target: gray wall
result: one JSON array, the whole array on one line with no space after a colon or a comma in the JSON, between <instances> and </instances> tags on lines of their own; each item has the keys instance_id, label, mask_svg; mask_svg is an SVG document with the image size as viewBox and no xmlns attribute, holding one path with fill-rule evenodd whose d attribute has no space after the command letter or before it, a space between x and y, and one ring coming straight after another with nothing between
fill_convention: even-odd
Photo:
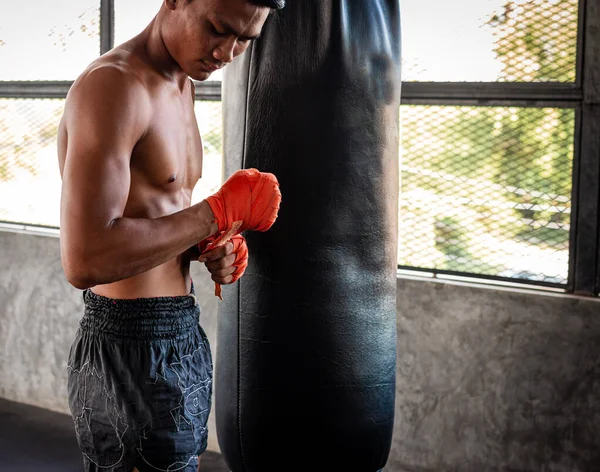
<instances>
[{"instance_id":1,"label":"gray wall","mask_svg":"<svg viewBox=\"0 0 600 472\"><path fill-rule=\"evenodd\" d=\"M393 448L386 471L426 472L542 471L579 472L600 470L600 329L600 305L598 301L557 295L426 280L398 279L398 366L396 419ZM0 386L0 397L66 412L66 360L70 344L82 311L81 292L69 286L62 273L58 238L0 232ZM202 266L197 263L193 275L202 305L202 323L215 349L217 300L213 294L213 285ZM209 448L218 451L213 416Z\"/></svg>"},{"instance_id":2,"label":"gray wall","mask_svg":"<svg viewBox=\"0 0 600 472\"><path fill-rule=\"evenodd\" d=\"M600 307L599 301L564 296L465 286L430 281L398 280L398 333L397 402L394 446L388 469L414 472L445 471L594 472L600 470Z\"/></svg>"}]
</instances>

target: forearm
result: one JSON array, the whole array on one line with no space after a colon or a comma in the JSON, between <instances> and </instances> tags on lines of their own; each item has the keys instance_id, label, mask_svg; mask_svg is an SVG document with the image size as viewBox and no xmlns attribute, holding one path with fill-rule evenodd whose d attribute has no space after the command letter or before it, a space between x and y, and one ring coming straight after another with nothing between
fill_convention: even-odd
<instances>
[{"instance_id":1,"label":"forearm","mask_svg":"<svg viewBox=\"0 0 600 472\"><path fill-rule=\"evenodd\" d=\"M217 231L210 208L205 201L177 213L156 219L130 218L117 218L104 230L97 233L81 252L82 256L78 258L76 272L72 277L71 283L80 288L86 288L97 285L110 283L129 278L154 268L186 252L189 248Z\"/></svg>"}]
</instances>

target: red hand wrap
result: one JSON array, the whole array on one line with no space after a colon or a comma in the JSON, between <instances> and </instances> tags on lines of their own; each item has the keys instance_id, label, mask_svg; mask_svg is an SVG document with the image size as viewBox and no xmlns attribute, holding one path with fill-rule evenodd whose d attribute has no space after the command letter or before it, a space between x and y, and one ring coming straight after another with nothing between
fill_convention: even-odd
<instances>
[{"instance_id":1,"label":"red hand wrap","mask_svg":"<svg viewBox=\"0 0 600 472\"><path fill-rule=\"evenodd\" d=\"M260 172L256 169L244 169L236 172L226 181L218 192L206 199L215 217L219 232L226 231L231 228L234 222L241 221L242 223L238 233L245 230L266 231L273 225L277 217L281 201L281 195L277 178L271 173Z\"/></svg>"},{"instance_id":2,"label":"red hand wrap","mask_svg":"<svg viewBox=\"0 0 600 472\"><path fill-rule=\"evenodd\" d=\"M248 249L245 238L241 235L236 235L231 238L234 246L233 253L237 254L236 255L236 259L234 265L236 269L232 275L232 283L238 280L244 273L248 265Z\"/></svg>"}]
</instances>

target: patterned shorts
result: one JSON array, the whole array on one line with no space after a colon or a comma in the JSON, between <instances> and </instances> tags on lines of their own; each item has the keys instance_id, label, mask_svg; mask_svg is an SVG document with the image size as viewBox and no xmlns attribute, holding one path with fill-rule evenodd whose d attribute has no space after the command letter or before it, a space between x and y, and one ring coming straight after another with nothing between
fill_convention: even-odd
<instances>
[{"instance_id":1,"label":"patterned shorts","mask_svg":"<svg viewBox=\"0 0 600 472\"><path fill-rule=\"evenodd\" d=\"M87 289L84 293L85 312L70 352L68 370L69 403L86 471L129 472L135 467L141 472L196 472L199 457L207 447L207 421L211 407L212 381L213 368L209 342L199 323L200 310L193 292L189 296L115 300L100 296Z\"/></svg>"}]
</instances>

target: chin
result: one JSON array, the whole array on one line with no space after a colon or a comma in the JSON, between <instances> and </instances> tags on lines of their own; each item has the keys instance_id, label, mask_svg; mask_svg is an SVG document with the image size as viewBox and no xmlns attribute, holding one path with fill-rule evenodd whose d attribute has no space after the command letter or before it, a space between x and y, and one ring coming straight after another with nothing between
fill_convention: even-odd
<instances>
[{"instance_id":1,"label":"chin","mask_svg":"<svg viewBox=\"0 0 600 472\"><path fill-rule=\"evenodd\" d=\"M190 71L188 72L188 76L197 81L204 81L208 79L212 74L212 72L205 71L195 69L197 70Z\"/></svg>"},{"instance_id":2,"label":"chin","mask_svg":"<svg viewBox=\"0 0 600 472\"><path fill-rule=\"evenodd\" d=\"M193 80L198 81L205 81L210 77L211 73L205 72L198 72L200 73L189 74L189 75Z\"/></svg>"},{"instance_id":3,"label":"chin","mask_svg":"<svg viewBox=\"0 0 600 472\"><path fill-rule=\"evenodd\" d=\"M212 73L202 68L196 63L191 63L186 65L186 67L182 67L180 66L183 71L187 76L196 81L204 81L208 79Z\"/></svg>"}]
</instances>

